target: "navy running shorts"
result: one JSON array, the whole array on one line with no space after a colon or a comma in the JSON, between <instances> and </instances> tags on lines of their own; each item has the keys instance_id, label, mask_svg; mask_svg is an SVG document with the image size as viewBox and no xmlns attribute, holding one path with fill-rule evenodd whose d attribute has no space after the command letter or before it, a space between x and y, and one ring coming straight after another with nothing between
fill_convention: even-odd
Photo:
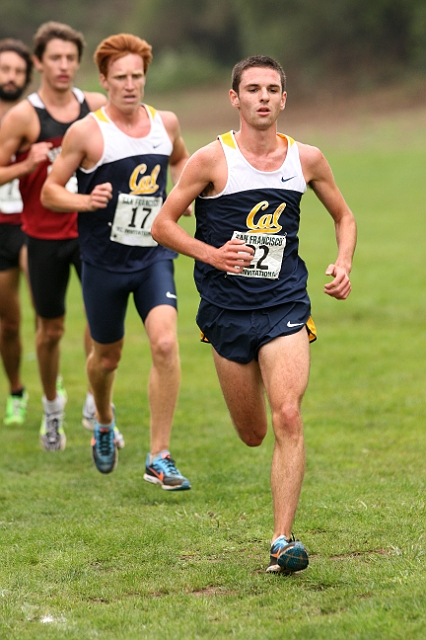
<instances>
[{"instance_id":1,"label":"navy running shorts","mask_svg":"<svg viewBox=\"0 0 426 640\"><path fill-rule=\"evenodd\" d=\"M43 318L50 319L61 317L65 314L65 304L66 292L69 280L71 265L73 265L80 280L81 278L81 262L80 247L78 238L73 239L55 240L36 239L28 235L27 239L28 251L28 266L30 283L36 310L38 315Z\"/></svg>"},{"instance_id":2,"label":"navy running shorts","mask_svg":"<svg viewBox=\"0 0 426 640\"><path fill-rule=\"evenodd\" d=\"M308 332L310 341L316 340L316 331L314 323L310 315L310 304L305 302L288 303L266 308L251 310L233 310L220 308L204 300L201 300L196 320L201 332L203 342L210 342L220 356L232 361L245 364L258 359L259 348L278 337L293 334L299 331L305 326Z\"/></svg>"},{"instance_id":3,"label":"navy running shorts","mask_svg":"<svg viewBox=\"0 0 426 640\"><path fill-rule=\"evenodd\" d=\"M5 271L14 268L19 267L20 253L22 247L26 241L26 237L22 230L20 225L0 223L0 271Z\"/></svg>"},{"instance_id":4,"label":"navy running shorts","mask_svg":"<svg viewBox=\"0 0 426 640\"><path fill-rule=\"evenodd\" d=\"M136 310L144 323L152 308L165 304L177 308L177 299L174 278L174 267L173 260L161 260L139 271L127 273L113 272L104 270L84 262L82 276L83 294L88 322L91 336L97 343L108 344L121 340L125 334L124 325L129 295L133 294Z\"/></svg>"}]
</instances>

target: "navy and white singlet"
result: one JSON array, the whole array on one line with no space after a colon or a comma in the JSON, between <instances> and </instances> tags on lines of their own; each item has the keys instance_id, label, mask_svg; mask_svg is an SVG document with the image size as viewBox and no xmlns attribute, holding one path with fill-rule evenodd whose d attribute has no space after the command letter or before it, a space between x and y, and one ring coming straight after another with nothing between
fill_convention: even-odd
<instances>
[{"instance_id":1,"label":"navy and white singlet","mask_svg":"<svg viewBox=\"0 0 426 640\"><path fill-rule=\"evenodd\" d=\"M239 149L233 131L218 137L224 152L228 169L227 183L222 193L212 196L197 196L195 208L196 224L196 238L212 246L221 247L233 237L241 238L256 251L251 264L240 274L228 274L200 261L196 261L194 272L195 282L202 299L225 309L253 310L288 303L305 302L309 304L309 297L306 289L308 274L305 264L298 254L298 235L300 220L300 201L307 187L302 170L297 143L289 136L277 134L287 140L288 146L285 160L278 170L267 172L256 169L246 160Z\"/></svg>"},{"instance_id":2,"label":"navy and white singlet","mask_svg":"<svg viewBox=\"0 0 426 640\"><path fill-rule=\"evenodd\" d=\"M157 244L153 239L150 232L152 222L165 200L169 159L174 148L158 111L144 104L152 126L147 136L136 138L126 135L106 115L104 108L90 114L96 121L103 136L104 146L102 157L93 168L86 170L81 167L77 170L78 187L79 193L89 194L96 185L109 182L113 185L113 196L105 209L99 209L93 212L80 212L78 218L78 228L83 262L108 271L127 273L138 271L160 260L169 260L177 257L176 253Z\"/></svg>"}]
</instances>

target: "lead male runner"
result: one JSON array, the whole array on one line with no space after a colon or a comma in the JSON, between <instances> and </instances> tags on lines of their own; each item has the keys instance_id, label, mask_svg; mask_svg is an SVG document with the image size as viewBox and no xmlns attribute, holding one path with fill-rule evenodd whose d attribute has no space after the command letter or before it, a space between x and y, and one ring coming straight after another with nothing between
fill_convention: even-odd
<instances>
[{"instance_id":1,"label":"lead male runner","mask_svg":"<svg viewBox=\"0 0 426 640\"><path fill-rule=\"evenodd\" d=\"M152 237L165 246L195 258L195 280L201 299L197 320L204 337L213 345L213 355L220 383L232 420L240 438L249 446L261 445L267 430L264 392L270 405L275 439L271 475L274 521L268 572L292 573L308 567L308 554L303 544L291 535L305 469L305 454L302 419L300 409L309 374L309 342L316 337L307 290L307 269L298 254L298 235L301 198L307 187L311 187L334 220L338 249L337 259L325 271L334 279L324 286L325 294L344 300L352 290L349 277L356 240L355 220L337 187L328 164L319 149L294 141L290 136L277 133L277 119L286 102L285 75L281 65L269 57L253 56L234 66L230 99L240 116L240 131L223 134L214 142L196 152L188 162L177 185L172 191L152 227ZM195 198L196 238L192 237L176 222Z\"/></svg>"},{"instance_id":2,"label":"lead male runner","mask_svg":"<svg viewBox=\"0 0 426 640\"><path fill-rule=\"evenodd\" d=\"M40 191L54 161L60 150L63 136L71 124L107 102L101 93L88 93L72 87L84 47L84 40L81 33L62 23L48 22L41 25L34 36L34 66L41 76L41 87L7 113L0 129L0 185L18 178L23 202L22 227L27 236L29 277L37 316L36 350L43 395L43 414L40 430L41 446L48 451L63 450L66 445L66 436L63 427L63 420L66 395L59 378L60 344L65 328L65 297L72 264L80 277L81 263L76 212L64 213L61 217L40 204ZM85 350L90 349L90 339L86 331ZM75 188L75 179L68 184L70 189ZM16 162L9 164L12 156L16 156Z\"/></svg>"},{"instance_id":3,"label":"lead male runner","mask_svg":"<svg viewBox=\"0 0 426 640\"><path fill-rule=\"evenodd\" d=\"M176 332L177 299L173 275L175 253L158 245L151 236L150 227L166 196L167 171L170 166L172 180L176 182L189 156L182 138L177 117L172 112L158 111L142 102L147 71L152 58L151 45L131 34L117 34L100 42L94 57L99 70L101 83L108 95L107 106L73 125L65 137L62 152L44 186L42 196L44 205L59 211L77 210L83 263L83 292L93 345L87 364L88 377L94 392L96 415L91 454L96 467L102 473L112 473L117 463L117 445L115 435L115 412L112 403L113 383L124 343L124 323L129 295L133 294L136 307L146 329L152 353L152 365L149 381L149 398L151 414L151 452L147 455L144 479L169 491L190 490L190 483L177 469L169 451L169 442L180 379L180 367ZM77 170L79 194L70 194L65 188L66 181Z\"/></svg>"},{"instance_id":4,"label":"lead male runner","mask_svg":"<svg viewBox=\"0 0 426 640\"><path fill-rule=\"evenodd\" d=\"M26 417L28 394L23 384L20 371L22 348L20 333L21 313L19 290L21 272L28 276L25 236L21 229L23 204L19 190L19 181L16 179L0 187L0 353L9 386L4 422L5 426L21 426ZM31 80L33 64L30 50L22 41L11 38L0 40L0 121L11 108L18 104Z\"/></svg>"}]
</instances>

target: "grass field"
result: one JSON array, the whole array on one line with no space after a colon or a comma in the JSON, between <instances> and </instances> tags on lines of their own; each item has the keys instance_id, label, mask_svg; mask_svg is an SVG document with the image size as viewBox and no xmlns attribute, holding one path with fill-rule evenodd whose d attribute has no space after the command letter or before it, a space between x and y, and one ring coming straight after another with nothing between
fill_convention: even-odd
<instances>
[{"instance_id":1,"label":"grass field","mask_svg":"<svg viewBox=\"0 0 426 640\"><path fill-rule=\"evenodd\" d=\"M303 405L308 459L306 476L294 530L310 551L311 563L307 571L289 578L265 574L272 524L269 473L272 444L271 433L259 449L247 449L233 432L215 376L209 346L199 344L194 318L197 304L190 259L178 259L179 331L183 378L171 449L180 469L191 479L193 490L171 495L143 481L144 459L149 446L146 386L150 360L147 341L133 308L129 308L126 343L115 390L118 424L127 441L114 474L101 476L91 463L88 433L81 427L81 409L86 388L82 345L83 319L80 291L74 278L69 292L67 333L63 340L61 369L69 398L66 413L67 451L51 455L38 448L38 431L41 414L41 394L34 353L32 313L26 303L24 376L30 393L29 416L24 428L3 431L0 458L0 638L5 640L98 639L108 640L221 638L311 640L425 639L425 506L425 363L426 344L424 310L426 272L424 267L426 130L415 125L424 121L424 112L408 121L400 115L356 121L333 130L313 129L309 141L321 144L359 224L359 241L353 273L353 291L346 303L338 302L322 294L325 267L335 258L333 224L311 193L304 196L300 251L310 270L309 288L320 339L312 346L312 379ZM190 132L190 147L206 141L206 133ZM2 378L0 404L5 404L6 384Z\"/></svg>"}]
</instances>

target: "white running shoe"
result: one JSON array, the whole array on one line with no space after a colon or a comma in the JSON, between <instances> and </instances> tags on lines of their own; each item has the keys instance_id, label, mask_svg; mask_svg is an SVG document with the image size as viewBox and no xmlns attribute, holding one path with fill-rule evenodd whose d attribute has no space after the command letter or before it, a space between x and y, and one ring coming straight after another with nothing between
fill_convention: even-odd
<instances>
[{"instance_id":1,"label":"white running shoe","mask_svg":"<svg viewBox=\"0 0 426 640\"><path fill-rule=\"evenodd\" d=\"M58 395L56 401L56 407L52 410L47 410L45 398L43 401L44 407L44 412L40 428L40 440L42 448L48 451L64 450L66 446L66 436L63 428L64 410L66 400L63 395Z\"/></svg>"}]
</instances>

